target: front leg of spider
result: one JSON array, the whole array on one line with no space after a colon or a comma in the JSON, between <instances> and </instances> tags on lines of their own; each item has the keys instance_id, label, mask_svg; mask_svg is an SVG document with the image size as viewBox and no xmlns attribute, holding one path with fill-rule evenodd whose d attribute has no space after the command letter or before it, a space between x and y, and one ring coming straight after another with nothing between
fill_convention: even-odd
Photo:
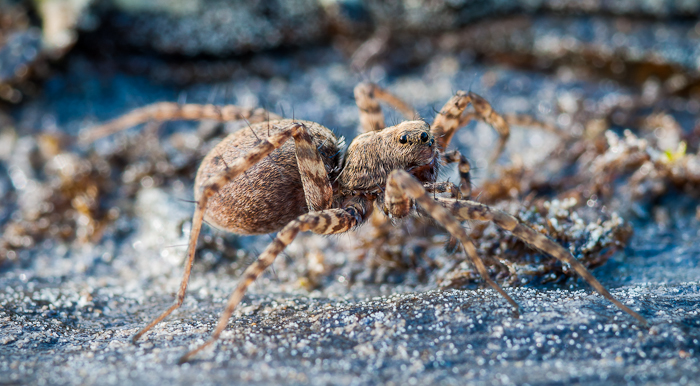
<instances>
[{"instance_id":1,"label":"front leg of spider","mask_svg":"<svg viewBox=\"0 0 700 386\"><path fill-rule=\"evenodd\" d=\"M517 304L500 289L497 284L490 279L483 264L476 254L476 250L464 231L459 222L467 220L491 221L501 228L510 232L517 237L541 251L552 256L569 265L600 294L625 312L639 321L642 326L647 327L649 323L644 318L614 298L607 290L584 266L562 247L545 236L536 232L531 228L521 223L514 217L506 213L472 201L441 198L433 199L428 196L420 183L409 174L401 170L395 170L391 174L387 183L395 185L394 195L400 195L414 200L423 208L426 213L434 218L446 228L450 233L461 241L480 274L487 282L517 308Z\"/></svg>"},{"instance_id":2,"label":"front leg of spider","mask_svg":"<svg viewBox=\"0 0 700 386\"><path fill-rule=\"evenodd\" d=\"M458 198L464 198L468 199L471 195L472 188L471 187L471 178L470 176L471 166L468 160L458 150L443 153L442 158L447 164L452 163L458 163L458 170L460 177L459 189L461 197L455 197Z\"/></svg>"},{"instance_id":3,"label":"front leg of spider","mask_svg":"<svg viewBox=\"0 0 700 386\"><path fill-rule=\"evenodd\" d=\"M642 326L648 326L647 320L613 297L605 287L576 259L563 247L529 227L521 223L513 216L504 212L493 209L486 205L466 200L453 200L441 198L436 198L439 205L445 208L457 218L462 221L468 220L487 221L493 222L499 227L510 232L528 244L545 253L569 265L600 294L625 312L639 321Z\"/></svg>"},{"instance_id":4,"label":"front leg of spider","mask_svg":"<svg viewBox=\"0 0 700 386\"><path fill-rule=\"evenodd\" d=\"M443 107L436 116L431 126L431 132L436 138L440 149L444 151L450 143L452 138L458 129L466 125L471 121L475 119L484 121L497 131L499 135L499 141L489 161L489 167L493 166L502 153L510 135L510 126L502 116L496 112L488 102L480 96L472 92L458 91ZM466 112L467 107L471 104L474 111Z\"/></svg>"},{"instance_id":5,"label":"front leg of spider","mask_svg":"<svg viewBox=\"0 0 700 386\"><path fill-rule=\"evenodd\" d=\"M406 208L410 206L410 200L415 200L418 204L424 208L426 212L448 230L452 236L456 237L462 243L467 254L482 277L489 285L503 296L512 306L517 317L519 314L519 305L495 282L491 279L483 262L479 256L473 243L458 220L453 217L446 209L442 207L434 200L428 196L421 183L404 170L394 170L389 176L387 183L385 204L396 210Z\"/></svg>"}]
</instances>

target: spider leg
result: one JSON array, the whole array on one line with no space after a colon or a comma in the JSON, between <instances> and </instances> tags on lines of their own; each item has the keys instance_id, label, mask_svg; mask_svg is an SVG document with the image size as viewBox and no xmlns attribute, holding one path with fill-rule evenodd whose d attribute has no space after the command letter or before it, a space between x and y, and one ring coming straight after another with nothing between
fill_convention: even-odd
<instances>
[{"instance_id":1,"label":"spider leg","mask_svg":"<svg viewBox=\"0 0 700 386\"><path fill-rule=\"evenodd\" d=\"M441 193L450 192L452 198L461 198L461 193L458 187L453 183L449 181L445 182L425 183L424 182L423 186L426 192L435 194L436 193Z\"/></svg>"},{"instance_id":2,"label":"spider leg","mask_svg":"<svg viewBox=\"0 0 700 386\"><path fill-rule=\"evenodd\" d=\"M246 269L237 287L229 298L225 308L210 339L193 350L188 352L180 358L179 363L187 362L193 356L215 342L226 327L236 306L240 303L247 289L274 261L277 256L292 242L299 232L308 231L319 234L334 234L346 232L363 222L366 217L366 211L372 205L362 205L362 203L357 203L343 209L329 209L318 212L312 212L301 216L284 227L255 262Z\"/></svg>"},{"instance_id":3,"label":"spider leg","mask_svg":"<svg viewBox=\"0 0 700 386\"><path fill-rule=\"evenodd\" d=\"M384 207L384 212L394 217L399 218L407 216L410 212L413 205L413 201L401 187L392 182L393 171L390 175L385 188Z\"/></svg>"},{"instance_id":4,"label":"spider leg","mask_svg":"<svg viewBox=\"0 0 700 386\"><path fill-rule=\"evenodd\" d=\"M332 203L333 193L333 189L323 162L309 132L301 125L301 130L294 134L295 148L295 153L307 204L308 211L316 211L330 208Z\"/></svg>"},{"instance_id":5,"label":"spider leg","mask_svg":"<svg viewBox=\"0 0 700 386\"><path fill-rule=\"evenodd\" d=\"M448 212L448 210L439 205L438 202L429 197L419 181L403 170L394 170L389 176L387 183L385 203L394 205L398 208L403 208L406 204L397 204L402 200L406 201L415 200L428 213L443 226L454 236L461 241L467 254L482 277L490 286L498 292L512 305L515 310L516 314L519 314L519 305L495 282L490 277L483 262L479 256L474 245L458 220Z\"/></svg>"},{"instance_id":6,"label":"spider leg","mask_svg":"<svg viewBox=\"0 0 700 386\"><path fill-rule=\"evenodd\" d=\"M528 114L505 114L504 117L505 121L511 126L519 126L537 128L560 135L566 136L566 133L559 130L556 127L549 123L537 120L532 116Z\"/></svg>"},{"instance_id":7,"label":"spider leg","mask_svg":"<svg viewBox=\"0 0 700 386\"><path fill-rule=\"evenodd\" d=\"M636 319L644 326L648 326L647 320L629 308L613 297L603 285L577 260L563 247L542 234L521 223L513 216L504 212L493 209L486 205L470 201L445 199L437 197L437 202L460 220L492 221L501 228L510 232L517 237L541 251L548 254L569 265L600 294L622 310Z\"/></svg>"},{"instance_id":8,"label":"spider leg","mask_svg":"<svg viewBox=\"0 0 700 386\"><path fill-rule=\"evenodd\" d=\"M453 151L444 153L442 157L445 162L448 163L458 162L458 169L460 177L460 183L459 187L461 195L461 197L456 197L459 198L463 197L468 199L471 195L471 189L472 191L470 173L471 167L469 162L459 151L455 150Z\"/></svg>"},{"instance_id":9,"label":"spider leg","mask_svg":"<svg viewBox=\"0 0 700 386\"><path fill-rule=\"evenodd\" d=\"M451 195L453 199L469 199L471 196L472 190L470 174L471 167L469 162L459 151L455 150L453 151L442 153L442 158L446 164L457 162L458 164L458 170L460 177L460 182L458 190L452 183ZM458 245L458 241L452 234L446 244L446 250L450 253L456 252Z\"/></svg>"},{"instance_id":10,"label":"spider leg","mask_svg":"<svg viewBox=\"0 0 700 386\"><path fill-rule=\"evenodd\" d=\"M473 92L458 91L444 106L434 120L431 126L431 130L437 139L440 149L444 150L449 144L455 132L473 120L481 120L493 127L499 135L498 142L489 161L489 169L493 166L503 152L510 134L510 126L524 126L538 128L561 135L565 134L548 123L537 120L529 114L517 114L499 115L484 98ZM475 111L464 112L470 103Z\"/></svg>"},{"instance_id":11,"label":"spider leg","mask_svg":"<svg viewBox=\"0 0 700 386\"><path fill-rule=\"evenodd\" d=\"M406 117L410 119L416 119L419 115L412 107L398 97L372 83L363 82L357 85L354 90L355 99L359 110L360 122L363 132L379 131L385 128L384 116L378 101L383 101L400 111Z\"/></svg>"},{"instance_id":12,"label":"spider leg","mask_svg":"<svg viewBox=\"0 0 700 386\"><path fill-rule=\"evenodd\" d=\"M209 104L204 105L194 104L181 104L170 102L158 102L132 111L104 124L83 131L80 135L80 142L88 144L100 138L152 120L162 121L183 120L199 120L206 119L220 121L232 121L244 119L252 123L281 119L281 117L262 108L245 108L233 105L220 106Z\"/></svg>"},{"instance_id":13,"label":"spider leg","mask_svg":"<svg viewBox=\"0 0 700 386\"><path fill-rule=\"evenodd\" d=\"M471 92L458 91L444 106L435 118L431 127L431 131L436 138L440 149L443 150L448 146L455 132L473 119L479 119L485 122L494 128L499 135L499 141L494 152L489 161L489 165L493 165L502 153L504 149L510 134L510 129L509 125L503 117L495 111L489 103L483 98L475 93ZM473 106L474 112L463 114L469 103Z\"/></svg>"},{"instance_id":14,"label":"spider leg","mask_svg":"<svg viewBox=\"0 0 700 386\"><path fill-rule=\"evenodd\" d=\"M321 184L307 187L307 182L302 178L306 195L308 188L315 200L320 199L318 206L325 209L331 206L332 190L320 158L314 161L313 156L319 157L317 152L310 152L307 148L315 149L303 124L293 123L288 126L288 129L263 139L244 156L231 161L225 170L211 177L201 185L200 192L197 196L197 203L193 217L184 274L177 295L175 303L135 335L132 339L134 343L149 330L182 305L187 287L196 250L196 246L209 199L223 187L293 137L297 151L297 160L302 176L308 173L307 180L316 181L325 176L327 185ZM319 166L323 174L318 171ZM314 172L308 174L309 169ZM307 195L307 201L311 200Z\"/></svg>"}]
</instances>

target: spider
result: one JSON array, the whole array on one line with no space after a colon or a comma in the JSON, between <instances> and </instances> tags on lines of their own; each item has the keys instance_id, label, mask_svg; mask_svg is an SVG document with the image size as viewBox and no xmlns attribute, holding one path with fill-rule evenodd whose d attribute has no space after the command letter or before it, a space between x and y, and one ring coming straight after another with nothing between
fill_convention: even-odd
<instances>
[{"instance_id":1,"label":"spider","mask_svg":"<svg viewBox=\"0 0 700 386\"><path fill-rule=\"evenodd\" d=\"M487 101L475 93L459 91L446 103L430 126L423 120L405 121L387 128L379 101L394 107L409 119L417 116L415 110L396 96L374 84L361 82L354 91L363 132L352 141L345 152L342 138L338 138L327 128L315 122L285 119L261 108L247 109L232 105L223 106L167 103L157 103L133 111L84 133L82 139L87 142L150 120L192 120L211 119L221 121L248 120L249 126L228 136L206 155L197 173L194 186L196 203L183 276L175 303L133 337L133 343L183 304L199 235L204 220L217 228L240 234L263 234L277 232L273 240L254 263L246 269L237 287L231 295L210 339L181 358L182 364L218 339L247 289L301 231L309 231L319 234L340 234L362 225L376 209L391 218L401 218L417 211L434 218L458 240L484 280L510 303L517 318L519 306L489 275L474 246L461 224L465 220L491 221L539 250L568 264L600 294L646 326L644 318L614 298L594 276L564 248L506 213L470 200L469 162L458 151L444 152L455 132L473 119L480 119L491 125L501 136L491 161L500 156L509 135L509 127L505 119L493 110ZM436 181L440 165L457 162L461 185ZM451 198L427 194L451 192Z\"/></svg>"}]
</instances>

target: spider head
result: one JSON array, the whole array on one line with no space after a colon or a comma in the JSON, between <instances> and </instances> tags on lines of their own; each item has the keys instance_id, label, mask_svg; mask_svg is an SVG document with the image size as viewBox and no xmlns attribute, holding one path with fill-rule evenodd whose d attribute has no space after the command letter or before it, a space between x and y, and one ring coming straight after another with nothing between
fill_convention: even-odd
<instances>
[{"instance_id":1,"label":"spider head","mask_svg":"<svg viewBox=\"0 0 700 386\"><path fill-rule=\"evenodd\" d=\"M407 121L394 126L386 128L380 131L365 133L355 138L348 148L343 169L339 177L339 181L344 190L366 191L375 189L379 186L383 188L390 172L396 169L406 170L422 182L432 182L436 180L440 163L438 146L428 124L422 121Z\"/></svg>"},{"instance_id":2,"label":"spider head","mask_svg":"<svg viewBox=\"0 0 700 386\"><path fill-rule=\"evenodd\" d=\"M434 137L428 124L422 121L408 121L393 127L385 129L386 133L390 138L388 147L394 147L395 159L399 161L399 164L395 164L394 168L400 168L407 171L422 182L435 182L437 177L439 165L439 151Z\"/></svg>"}]
</instances>

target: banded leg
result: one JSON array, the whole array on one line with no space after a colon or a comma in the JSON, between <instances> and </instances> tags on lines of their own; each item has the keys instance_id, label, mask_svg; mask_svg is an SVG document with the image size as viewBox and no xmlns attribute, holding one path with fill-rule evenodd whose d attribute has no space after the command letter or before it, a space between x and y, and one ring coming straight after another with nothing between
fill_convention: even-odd
<instances>
[{"instance_id":1,"label":"banded leg","mask_svg":"<svg viewBox=\"0 0 700 386\"><path fill-rule=\"evenodd\" d=\"M460 183L459 187L461 195L460 199L461 198L469 198L471 195L471 191L472 189L471 184L470 173L471 167L469 162L459 151L455 150L456 151L447 152L443 154L443 159L447 163L451 163L458 162L458 169L460 177Z\"/></svg>"},{"instance_id":2,"label":"banded leg","mask_svg":"<svg viewBox=\"0 0 700 386\"><path fill-rule=\"evenodd\" d=\"M519 314L519 306L499 285L490 278L483 262L478 255L476 248L459 221L427 194L421 183L404 170L394 170L389 176L387 183L385 202L389 203L392 202L397 203L402 199L406 201L410 199L415 200L428 213L444 227L463 244L466 253L483 278L489 285L503 296L515 309L516 315Z\"/></svg>"},{"instance_id":3,"label":"banded leg","mask_svg":"<svg viewBox=\"0 0 700 386\"><path fill-rule=\"evenodd\" d=\"M183 303L194 258L197 243L208 201L216 193L225 185L285 143L290 138L294 137L297 148L304 146L305 134L308 135L304 126L300 124L291 124L288 129L263 139L243 157L237 159L228 165L227 169L220 173L211 177L202 185L193 217L184 274L177 295L176 302L132 338L134 343L142 336L176 309L180 307ZM330 206L330 197L325 205ZM301 158L297 156L299 164ZM312 143L308 145L313 147Z\"/></svg>"},{"instance_id":4,"label":"banded leg","mask_svg":"<svg viewBox=\"0 0 700 386\"><path fill-rule=\"evenodd\" d=\"M521 223L513 216L504 212L492 209L486 205L470 201L437 198L437 202L460 220L492 221L499 227L510 232L520 239L541 251L552 256L561 261L568 264L599 293L622 310L639 321L644 326L648 326L647 320L614 298L602 284L577 260L563 247L529 227Z\"/></svg>"},{"instance_id":5,"label":"banded leg","mask_svg":"<svg viewBox=\"0 0 700 386\"><path fill-rule=\"evenodd\" d=\"M451 198L455 198L459 199L461 196L461 192L457 186L453 183L448 181L446 182L424 183L423 188L429 193L443 193L450 192Z\"/></svg>"},{"instance_id":6,"label":"banded leg","mask_svg":"<svg viewBox=\"0 0 700 386\"><path fill-rule=\"evenodd\" d=\"M505 121L511 126L520 126L537 128L560 135L566 136L566 133L559 130L554 126L546 122L539 121L532 116L527 114L508 114L504 115Z\"/></svg>"},{"instance_id":7,"label":"banded leg","mask_svg":"<svg viewBox=\"0 0 700 386\"><path fill-rule=\"evenodd\" d=\"M195 349L188 352L180 358L179 363L187 362L193 356L216 341L226 327L235 308L241 301L247 289L274 261L277 256L292 242L299 232L310 231L319 234L334 234L346 232L363 222L366 214L363 205L341 209L330 209L319 212L308 213L291 222L280 231L270 245L265 249L256 262L246 269L237 287L231 295L210 339Z\"/></svg>"},{"instance_id":8,"label":"banded leg","mask_svg":"<svg viewBox=\"0 0 700 386\"><path fill-rule=\"evenodd\" d=\"M325 166L309 132L301 125L302 129L293 133L295 144L295 153L307 205L308 211L317 211L327 209L331 207L333 195L333 190Z\"/></svg>"},{"instance_id":9,"label":"banded leg","mask_svg":"<svg viewBox=\"0 0 700 386\"><path fill-rule=\"evenodd\" d=\"M181 104L170 102L160 102L136 109L109 122L89 129L80 133L80 142L88 144L100 138L152 120L159 121L186 120L201 120L206 119L220 121L232 121L245 119L252 123L281 119L278 115L261 108L251 109L233 105L219 106L208 104L204 105L194 104Z\"/></svg>"},{"instance_id":10,"label":"banded leg","mask_svg":"<svg viewBox=\"0 0 700 386\"><path fill-rule=\"evenodd\" d=\"M385 128L385 124L384 117L378 101L382 101L390 105L398 110L408 119L417 119L418 113L408 104L396 96L376 85L376 84L363 82L357 85L354 90L355 99L359 110L360 122L363 132L378 131Z\"/></svg>"},{"instance_id":11,"label":"banded leg","mask_svg":"<svg viewBox=\"0 0 700 386\"><path fill-rule=\"evenodd\" d=\"M390 174L390 175L385 188L384 207L384 212L396 218L401 218L407 216L413 206L413 201L399 185L392 183L392 179L391 177L394 173Z\"/></svg>"},{"instance_id":12,"label":"banded leg","mask_svg":"<svg viewBox=\"0 0 700 386\"><path fill-rule=\"evenodd\" d=\"M457 162L458 164L458 170L460 177L460 182L458 190L452 183L451 198L454 199L469 199L471 196L472 190L470 174L471 167L469 162L459 151L455 150L454 151L443 153L442 158L447 164ZM458 241L452 234L445 245L445 249L450 255L458 250ZM431 190L425 189L429 192Z\"/></svg>"},{"instance_id":13,"label":"banded leg","mask_svg":"<svg viewBox=\"0 0 700 386\"><path fill-rule=\"evenodd\" d=\"M431 131L436 138L440 149L443 150L448 146L455 132L473 119L479 119L485 122L494 128L499 133L499 141L489 162L489 165L493 165L500 156L504 149L510 134L510 128L508 124L502 116L498 114L486 100L480 96L472 92L467 93L463 91L458 91L444 106L435 118L431 127ZM473 107L475 111L465 114L463 113L470 103Z\"/></svg>"}]
</instances>

